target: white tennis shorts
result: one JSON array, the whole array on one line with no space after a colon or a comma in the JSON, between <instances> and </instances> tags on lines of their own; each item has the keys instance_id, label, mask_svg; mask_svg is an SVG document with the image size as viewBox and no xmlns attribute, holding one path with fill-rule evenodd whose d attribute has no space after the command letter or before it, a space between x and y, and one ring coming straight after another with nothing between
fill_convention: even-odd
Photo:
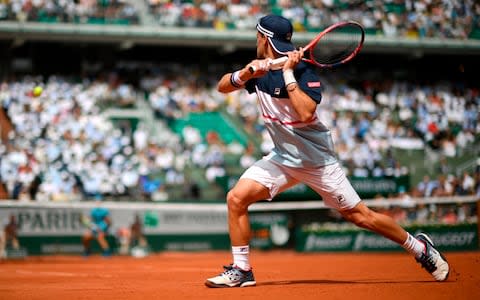
<instances>
[{"instance_id":1,"label":"white tennis shorts","mask_svg":"<svg viewBox=\"0 0 480 300\"><path fill-rule=\"evenodd\" d=\"M273 161L263 158L247 169L240 178L247 178L258 182L268 188L270 193L270 198L265 200L271 200L279 193L301 182L309 186L321 196L326 206L339 210L343 210L350 209L357 205L361 200L359 196L350 183L343 170L337 162L333 164L317 168L296 168L284 166Z\"/></svg>"}]
</instances>

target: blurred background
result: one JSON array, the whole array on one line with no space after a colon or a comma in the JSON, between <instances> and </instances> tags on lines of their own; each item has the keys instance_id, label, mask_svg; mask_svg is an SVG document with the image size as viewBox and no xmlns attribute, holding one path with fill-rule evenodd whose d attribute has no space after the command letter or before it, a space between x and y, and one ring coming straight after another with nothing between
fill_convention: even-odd
<instances>
[{"instance_id":1,"label":"blurred background","mask_svg":"<svg viewBox=\"0 0 480 300\"><path fill-rule=\"evenodd\" d=\"M87 229L81 217L100 204L109 210L112 219L108 239L115 254L129 254L138 243L149 251L229 249L224 196L244 170L270 150L272 145L258 114L255 95L240 91L226 95L216 92L216 83L224 73L240 68L255 58L255 25L261 16L272 13L288 17L296 27L292 42L301 47L322 29L335 22L350 19L362 23L368 32L363 50L349 65L333 70L319 70L323 88L323 100L318 109L322 121L331 128L338 156L355 188L368 205L393 217L410 231L428 230L441 250L479 250L478 201L480 194L480 85L478 79L480 64L480 1L326 0L305 1L279 0L168 1L154 0L0 0L0 200L0 216L8 255L82 253L81 235ZM263 249L288 248L300 251L400 251L401 247L343 222L340 216L324 207L319 196L306 186L299 185L278 196L273 203L260 203L251 207L253 236L252 246ZM139 225L146 242L132 241L134 223Z\"/></svg>"}]
</instances>

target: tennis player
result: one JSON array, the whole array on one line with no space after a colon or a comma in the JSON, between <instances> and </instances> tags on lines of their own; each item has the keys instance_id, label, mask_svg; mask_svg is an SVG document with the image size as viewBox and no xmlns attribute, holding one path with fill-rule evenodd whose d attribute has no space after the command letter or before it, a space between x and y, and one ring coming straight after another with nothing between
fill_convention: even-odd
<instances>
[{"instance_id":1,"label":"tennis player","mask_svg":"<svg viewBox=\"0 0 480 300\"><path fill-rule=\"evenodd\" d=\"M102 256L110 256L111 254L110 248L106 238L111 222L109 209L101 205L101 200L96 199L96 206L90 210L90 219L87 226L87 230L85 231L83 236L82 241L84 248L84 255L88 257L91 253L91 240L96 239L100 246L102 250Z\"/></svg>"},{"instance_id":2,"label":"tennis player","mask_svg":"<svg viewBox=\"0 0 480 300\"><path fill-rule=\"evenodd\" d=\"M338 210L344 218L358 226L379 234L397 243L413 255L417 261L438 281L446 280L449 273L449 266L445 258L435 248L430 238L424 232L415 237L408 233L388 216L370 210L361 200L347 178L336 157L330 130L317 118L316 109L321 100L321 84L314 67L302 61L303 49L296 50L291 41L293 31L292 24L285 18L274 15L268 15L261 18L257 26L257 59L252 61L242 69L223 75L218 84L218 89L222 94L245 88L248 92L257 94L261 115L274 144L273 150L246 170L237 183L227 195L229 233L232 247L233 263L224 267L224 271L220 275L207 279L205 283L207 287L244 287L257 285L249 260L249 249L250 227L248 212L249 205L258 201L266 199L270 200L279 193L301 182L309 186L319 194L328 207ZM280 70L268 70L266 61L288 55L288 59Z\"/></svg>"}]
</instances>

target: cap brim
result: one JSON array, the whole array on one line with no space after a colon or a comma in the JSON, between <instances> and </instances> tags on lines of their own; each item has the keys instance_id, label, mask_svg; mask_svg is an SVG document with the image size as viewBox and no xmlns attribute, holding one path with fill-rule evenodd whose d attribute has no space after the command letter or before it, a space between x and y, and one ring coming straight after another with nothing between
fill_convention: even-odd
<instances>
[{"instance_id":1,"label":"cap brim","mask_svg":"<svg viewBox=\"0 0 480 300\"><path fill-rule=\"evenodd\" d=\"M268 37L268 40L276 53L285 55L287 52L295 50L295 49L294 45L290 42L284 41L279 40Z\"/></svg>"}]
</instances>

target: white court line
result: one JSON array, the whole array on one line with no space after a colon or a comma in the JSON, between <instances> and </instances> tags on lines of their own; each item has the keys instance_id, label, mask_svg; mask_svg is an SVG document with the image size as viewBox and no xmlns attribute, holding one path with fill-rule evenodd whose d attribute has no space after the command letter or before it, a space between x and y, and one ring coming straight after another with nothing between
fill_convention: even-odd
<instances>
[{"instance_id":1,"label":"white court line","mask_svg":"<svg viewBox=\"0 0 480 300\"><path fill-rule=\"evenodd\" d=\"M28 275L36 275L34 276L43 275L51 276L68 277L95 277L110 278L113 276L107 274L101 275L96 274L94 275L78 273L61 272L41 271L33 271L17 270L15 271L17 274Z\"/></svg>"},{"instance_id":2,"label":"white court line","mask_svg":"<svg viewBox=\"0 0 480 300\"><path fill-rule=\"evenodd\" d=\"M220 268L196 268L190 267L192 268L183 267L185 268L171 268L170 271L183 272L193 272L204 271L213 272L217 271L218 272Z\"/></svg>"},{"instance_id":3,"label":"white court line","mask_svg":"<svg viewBox=\"0 0 480 300\"><path fill-rule=\"evenodd\" d=\"M64 272L38 271L16 270L15 273L23 275L47 276L70 277L90 277L111 278L113 275L104 274L102 275L96 274L74 273ZM176 267L172 268L143 268L150 270L154 269L154 272L159 273L168 273L175 272L188 273L202 271L208 272L212 272L219 271L219 268L209 268L187 267Z\"/></svg>"},{"instance_id":4,"label":"white court line","mask_svg":"<svg viewBox=\"0 0 480 300\"><path fill-rule=\"evenodd\" d=\"M16 273L21 274L27 275L31 275L35 274L36 275L49 275L58 276L71 277L82 276L86 276L86 274L82 274L63 272L47 272L43 271L37 272L39 271L32 272L34 271L17 270Z\"/></svg>"},{"instance_id":5,"label":"white court line","mask_svg":"<svg viewBox=\"0 0 480 300\"><path fill-rule=\"evenodd\" d=\"M147 269L143 268L144 270L148 270L157 273L164 273L177 272L181 272L186 273L203 271L210 272L217 272L221 270L221 268L209 268L189 267L173 267L169 268L168 267L164 268L149 268Z\"/></svg>"}]
</instances>

